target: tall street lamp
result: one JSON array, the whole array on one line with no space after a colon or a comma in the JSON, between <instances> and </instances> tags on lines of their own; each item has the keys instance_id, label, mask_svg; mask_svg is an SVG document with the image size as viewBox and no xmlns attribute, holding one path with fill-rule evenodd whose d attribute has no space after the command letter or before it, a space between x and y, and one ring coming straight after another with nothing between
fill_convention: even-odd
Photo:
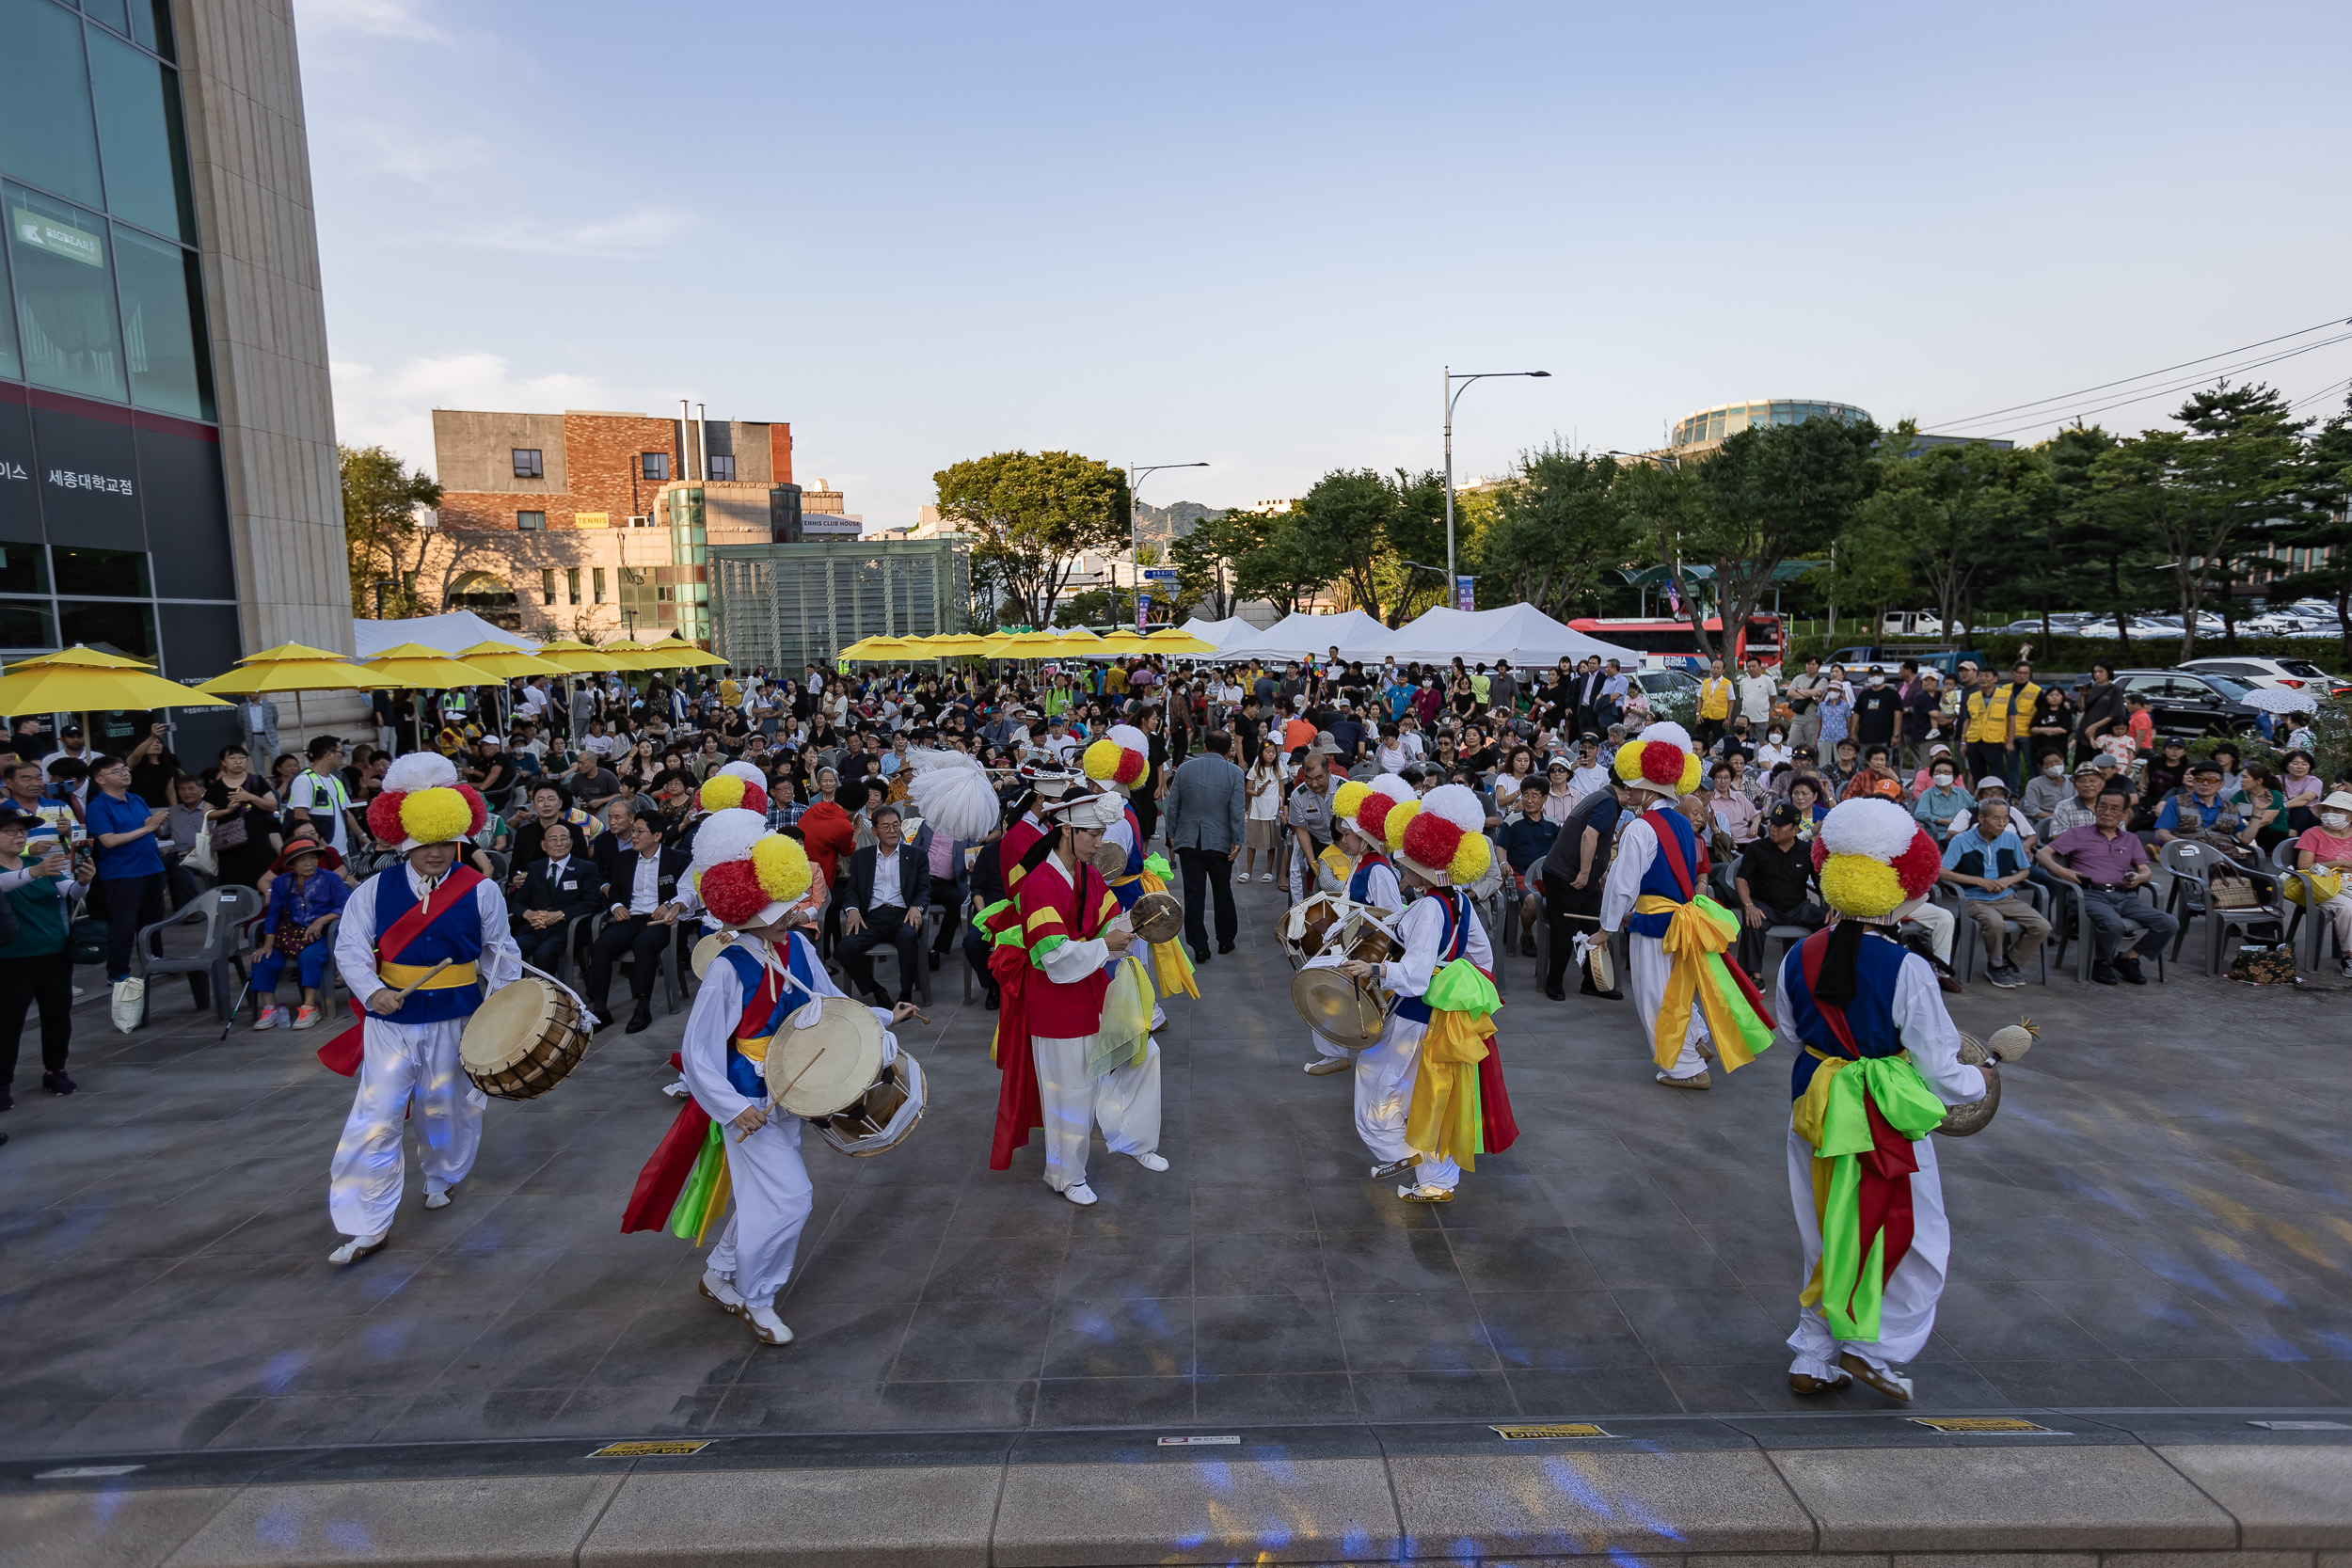
<instances>
[{"instance_id":1,"label":"tall street lamp","mask_svg":"<svg viewBox=\"0 0 2352 1568\"><path fill-rule=\"evenodd\" d=\"M1136 574L1135 587L1138 610L1138 626L1142 625L1142 607L1145 602L1140 562L1137 559L1136 518L1137 493L1144 476L1163 469L1202 467L1211 466L1204 461L1130 467L1130 546L1131 567Z\"/></svg>"},{"instance_id":2,"label":"tall street lamp","mask_svg":"<svg viewBox=\"0 0 2352 1568\"><path fill-rule=\"evenodd\" d=\"M1445 507L1447 559L1446 593L1450 600L1457 594L1455 557L1454 477L1451 438L1454 410L1459 397L1470 383L1478 379L1503 376L1549 378L1549 371L1460 373L1452 372L1449 365L1445 370L1444 449L1445 475ZM1458 390L1454 385L1458 380L1462 385Z\"/></svg>"}]
</instances>

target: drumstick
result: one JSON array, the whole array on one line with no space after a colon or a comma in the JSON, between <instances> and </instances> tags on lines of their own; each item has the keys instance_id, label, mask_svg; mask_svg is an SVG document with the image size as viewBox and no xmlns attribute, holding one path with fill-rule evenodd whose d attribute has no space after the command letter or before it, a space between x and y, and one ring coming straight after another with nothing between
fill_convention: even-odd
<instances>
[{"instance_id":1,"label":"drumstick","mask_svg":"<svg viewBox=\"0 0 2352 1568\"><path fill-rule=\"evenodd\" d=\"M395 1010L398 1004L404 1001L416 990L449 967L455 960L443 958L428 969L426 973L395 992Z\"/></svg>"}]
</instances>

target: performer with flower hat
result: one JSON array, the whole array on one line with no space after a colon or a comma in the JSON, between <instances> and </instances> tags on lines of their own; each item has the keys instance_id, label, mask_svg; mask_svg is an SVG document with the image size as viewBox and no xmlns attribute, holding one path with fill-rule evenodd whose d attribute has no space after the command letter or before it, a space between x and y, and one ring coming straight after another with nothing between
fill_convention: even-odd
<instances>
[{"instance_id":1,"label":"performer with flower hat","mask_svg":"<svg viewBox=\"0 0 2352 1568\"><path fill-rule=\"evenodd\" d=\"M1168 1167L1157 1149L1161 1113L1160 1055L1150 1035L1149 993L1114 1027L1106 1025L1105 1007L1113 983L1109 959L1127 951L1135 939L1124 913L1089 857L1123 807L1118 795L1070 795L1039 804L1052 830L1010 900L1013 917L990 959L1002 993L994 1052L1003 1077L989 1167L1004 1171L1033 1128L1044 1129L1046 1184L1082 1207L1098 1201L1086 1175L1092 1129L1100 1124L1107 1148L1157 1173Z\"/></svg>"},{"instance_id":2,"label":"performer with flower hat","mask_svg":"<svg viewBox=\"0 0 2352 1568\"><path fill-rule=\"evenodd\" d=\"M1417 799L1410 784L1394 774L1382 773L1369 782L1350 781L1342 784L1331 800L1334 845L1348 861L1350 869L1340 892L1349 901L1384 911L1392 919L1403 912L1406 901L1384 840L1377 829L1367 829L1357 818L1357 814L1375 794L1382 799L1375 815L1381 819L1396 801ZM1355 1065L1350 1053L1311 1028L1310 1037L1317 1054L1303 1069L1309 1075L1325 1076L1349 1070Z\"/></svg>"},{"instance_id":3,"label":"performer with flower hat","mask_svg":"<svg viewBox=\"0 0 2352 1568\"><path fill-rule=\"evenodd\" d=\"M1104 830L1102 841L1119 846L1126 854L1125 869L1106 879L1122 911L1131 910L1143 893L1167 891L1172 869L1163 856L1144 854L1141 825L1131 801L1132 792L1149 781L1149 738L1138 728L1116 723L1084 750L1080 758L1083 774L1104 791L1116 794L1122 803L1121 816ZM1199 999L1192 961L1179 937L1149 945L1149 961L1161 996L1184 993ZM1165 1015L1155 1008L1154 1029L1165 1023Z\"/></svg>"},{"instance_id":4,"label":"performer with flower hat","mask_svg":"<svg viewBox=\"0 0 2352 1568\"><path fill-rule=\"evenodd\" d=\"M1353 820L1368 842L1375 838L1396 851L1405 894L1419 894L1397 925L1405 955L1378 965L1350 958L1341 971L1378 986L1396 999L1380 1042L1359 1054L1355 1066L1356 1126L1376 1162L1369 1173L1375 1180L1412 1171L1412 1181L1395 1190L1407 1202L1450 1202L1463 1169L1474 1169L1474 1157L1508 1149L1517 1134L1495 1044L1491 1016L1502 1005L1491 980L1493 955L1487 935L1463 889L1487 870L1493 849L1484 835L1485 809L1475 793L1448 784L1416 802L1373 788L1358 802Z\"/></svg>"},{"instance_id":5,"label":"performer with flower hat","mask_svg":"<svg viewBox=\"0 0 2352 1568\"><path fill-rule=\"evenodd\" d=\"M457 860L463 838L481 832L488 817L485 803L444 756L420 752L394 761L366 816L376 839L398 846L405 858L360 884L345 904L334 948L336 965L353 997L367 997L361 1022L319 1052L322 1061L358 1077L355 1101L330 1165L329 1209L336 1227L347 1239L329 1255L335 1263L350 1263L384 1246L405 1191L404 1130L413 1102L425 1209L445 1209L477 1158L485 1097L462 1072L460 1042L466 1022L486 995L520 977L521 967L502 896L495 884Z\"/></svg>"},{"instance_id":6,"label":"performer with flower hat","mask_svg":"<svg viewBox=\"0 0 2352 1568\"><path fill-rule=\"evenodd\" d=\"M1857 1379L1899 1401L1912 1398L1912 1381L1894 1369L1916 1357L1931 1332L1949 1258L1950 1239L1931 1132L1951 1106L1981 1101L1991 1085L1990 1069L1962 1063L1960 1037L1944 1006L1932 966L1895 938L1898 906L1924 895L1941 870L1941 853L1932 839L1899 804L1862 797L1833 807L1816 835L1813 861L1835 923L1789 948L1778 973L1781 1031L1803 1049L1793 1063L1791 1127L1787 1145L1791 1199L1804 1248L1804 1275L1788 1385L1800 1395L1824 1392Z\"/></svg>"},{"instance_id":7,"label":"performer with flower hat","mask_svg":"<svg viewBox=\"0 0 2352 1568\"><path fill-rule=\"evenodd\" d=\"M1629 935L1629 983L1645 1035L1652 1042L1657 1082L1674 1088L1702 1090L1711 1087L1705 1059L1714 1054L1730 1072L1771 1045L1772 1024L1748 974L1725 958L1739 933L1739 919L1707 894L1709 861L1705 843L1675 802L1699 786L1702 768L1686 731L1677 723L1651 723L1618 750L1613 763L1618 781L1649 802L1620 827L1603 894L1599 925L1604 934L1625 929Z\"/></svg>"},{"instance_id":8,"label":"performer with flower hat","mask_svg":"<svg viewBox=\"0 0 2352 1568\"><path fill-rule=\"evenodd\" d=\"M622 1222L623 1232L666 1228L699 1244L729 1204L734 1206L697 1285L700 1294L745 1320L763 1343L787 1344L793 1335L774 1311L775 1298L791 1275L799 1239L811 1212L813 1191L801 1152L803 1121L776 1111L761 1072L771 1039L810 1003L843 994L829 977L809 936L794 927L813 925L813 871L803 847L786 835L767 832L764 811L749 804L749 785L742 804L714 808L695 834L689 876L707 914L733 936L710 963L685 1026L679 1062L691 1094L659 1148L642 1171ZM915 1010L903 1003L895 1010L872 1009L882 1025L884 1064L897 1060L898 1042L890 1028Z\"/></svg>"}]
</instances>

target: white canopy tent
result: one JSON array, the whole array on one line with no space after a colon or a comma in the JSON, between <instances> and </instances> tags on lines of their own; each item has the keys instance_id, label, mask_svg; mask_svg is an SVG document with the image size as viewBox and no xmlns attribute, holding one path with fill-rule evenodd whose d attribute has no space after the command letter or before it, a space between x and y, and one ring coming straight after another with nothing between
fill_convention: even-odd
<instances>
[{"instance_id":1,"label":"white canopy tent","mask_svg":"<svg viewBox=\"0 0 2352 1568\"><path fill-rule=\"evenodd\" d=\"M1344 657L1357 657L1357 650L1388 636L1390 631L1375 618L1360 610L1351 610L1332 614L1294 613L1256 635L1219 647L1218 659L1262 657L1286 660L1324 655L1336 644Z\"/></svg>"},{"instance_id":2,"label":"white canopy tent","mask_svg":"<svg viewBox=\"0 0 2352 1568\"><path fill-rule=\"evenodd\" d=\"M1194 617L1184 623L1181 629L1221 650L1258 634L1259 628L1240 616L1212 621Z\"/></svg>"},{"instance_id":3,"label":"white canopy tent","mask_svg":"<svg viewBox=\"0 0 2352 1568\"><path fill-rule=\"evenodd\" d=\"M356 657L364 660L399 644L414 642L453 656L487 640L503 642L524 652L533 652L540 644L500 627L473 612L461 610L438 615L397 620L354 620Z\"/></svg>"},{"instance_id":4,"label":"white canopy tent","mask_svg":"<svg viewBox=\"0 0 2352 1568\"><path fill-rule=\"evenodd\" d=\"M1362 649L1342 643L1344 656L1376 660L1391 656L1400 661L1446 661L1459 656L1469 667L1506 659L1517 669L1550 667L1564 657L1580 659L1589 655L1616 659L1629 669L1640 665L1640 652L1605 642L1558 622L1532 606L1522 603L1494 610L1471 612L1442 606L1431 609L1407 626L1386 633Z\"/></svg>"}]
</instances>

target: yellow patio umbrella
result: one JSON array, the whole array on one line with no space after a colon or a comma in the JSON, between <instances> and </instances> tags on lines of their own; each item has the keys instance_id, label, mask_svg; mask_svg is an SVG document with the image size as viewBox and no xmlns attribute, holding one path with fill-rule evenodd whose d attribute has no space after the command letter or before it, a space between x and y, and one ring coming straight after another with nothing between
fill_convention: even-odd
<instances>
[{"instance_id":1,"label":"yellow patio umbrella","mask_svg":"<svg viewBox=\"0 0 2352 1568\"><path fill-rule=\"evenodd\" d=\"M240 658L232 671L199 684L196 689L218 696L292 693L294 699L297 730L307 728L300 698L304 691L370 690L389 684L379 676L332 652L290 642Z\"/></svg>"},{"instance_id":2,"label":"yellow patio umbrella","mask_svg":"<svg viewBox=\"0 0 2352 1568\"><path fill-rule=\"evenodd\" d=\"M1057 633L1049 630L1032 630L1007 635L991 643L984 651L988 657L1016 659L1034 659L1051 657L1059 641Z\"/></svg>"},{"instance_id":3,"label":"yellow patio umbrella","mask_svg":"<svg viewBox=\"0 0 2352 1568\"><path fill-rule=\"evenodd\" d=\"M941 633L925 640L930 656L936 657L964 657L983 653L995 640L992 638L970 633Z\"/></svg>"},{"instance_id":4,"label":"yellow patio umbrella","mask_svg":"<svg viewBox=\"0 0 2352 1568\"><path fill-rule=\"evenodd\" d=\"M876 637L864 640L840 653L839 657L858 661L885 661L893 659L913 659L930 657L928 651L899 637Z\"/></svg>"},{"instance_id":5,"label":"yellow patio umbrella","mask_svg":"<svg viewBox=\"0 0 2352 1568\"><path fill-rule=\"evenodd\" d=\"M1214 645L1179 627L1171 627L1149 635L1145 640L1147 651L1169 657L1199 657L1213 654L1217 651Z\"/></svg>"},{"instance_id":6,"label":"yellow patio umbrella","mask_svg":"<svg viewBox=\"0 0 2352 1568\"><path fill-rule=\"evenodd\" d=\"M602 645L596 651L616 661L617 667L625 673L645 673L662 667L647 661L653 657L650 648L628 638L621 638Z\"/></svg>"},{"instance_id":7,"label":"yellow patio umbrella","mask_svg":"<svg viewBox=\"0 0 2352 1568\"><path fill-rule=\"evenodd\" d=\"M729 662L723 657L703 649L675 635L642 648L639 657L648 661L642 667L652 669L724 668Z\"/></svg>"},{"instance_id":8,"label":"yellow patio umbrella","mask_svg":"<svg viewBox=\"0 0 2352 1568\"><path fill-rule=\"evenodd\" d=\"M1122 657L1136 653L1149 651L1146 638L1131 629L1121 628L1101 639L1099 647L1091 651L1090 657Z\"/></svg>"},{"instance_id":9,"label":"yellow patio umbrella","mask_svg":"<svg viewBox=\"0 0 2352 1568\"><path fill-rule=\"evenodd\" d=\"M494 641L486 641L459 652L456 657L480 669L491 672L503 679L525 678L535 675L563 676L571 673L561 665L524 650Z\"/></svg>"},{"instance_id":10,"label":"yellow patio umbrella","mask_svg":"<svg viewBox=\"0 0 2352 1568\"><path fill-rule=\"evenodd\" d=\"M500 675L427 646L411 642L395 646L361 663L370 673L372 687L440 689L503 685Z\"/></svg>"},{"instance_id":11,"label":"yellow patio umbrella","mask_svg":"<svg viewBox=\"0 0 2352 1568\"><path fill-rule=\"evenodd\" d=\"M1104 638L1084 626L1074 626L1059 630L1055 636L1056 653L1084 657L1100 652Z\"/></svg>"},{"instance_id":12,"label":"yellow patio umbrella","mask_svg":"<svg viewBox=\"0 0 2352 1568\"><path fill-rule=\"evenodd\" d=\"M573 640L557 640L541 645L535 656L553 663L569 673L609 673L628 668L622 662L589 643Z\"/></svg>"},{"instance_id":13,"label":"yellow patio umbrella","mask_svg":"<svg viewBox=\"0 0 2352 1568\"><path fill-rule=\"evenodd\" d=\"M0 713L16 714L231 705L220 699L153 674L136 661L79 646L19 661L0 675Z\"/></svg>"}]
</instances>

